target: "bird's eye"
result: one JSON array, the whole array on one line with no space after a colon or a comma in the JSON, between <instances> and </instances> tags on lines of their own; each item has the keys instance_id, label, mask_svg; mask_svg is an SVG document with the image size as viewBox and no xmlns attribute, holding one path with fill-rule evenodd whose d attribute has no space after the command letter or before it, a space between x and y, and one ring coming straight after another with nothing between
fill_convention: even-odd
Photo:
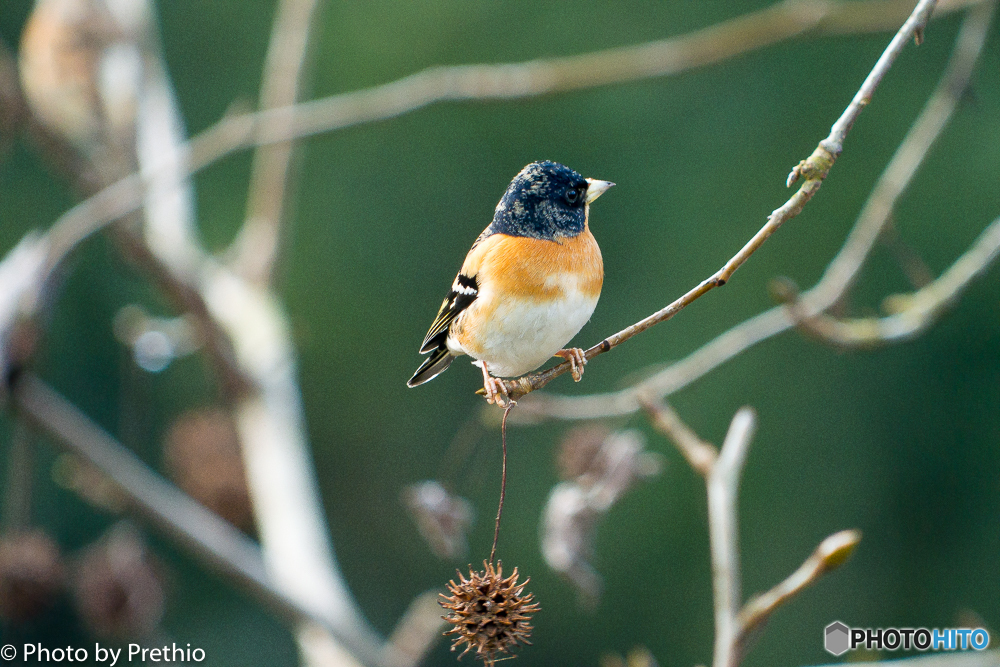
<instances>
[{"instance_id":1,"label":"bird's eye","mask_svg":"<svg viewBox=\"0 0 1000 667\"><path fill-rule=\"evenodd\" d=\"M580 196L581 192L575 188L569 188L565 193L565 197L566 201L570 204L575 204L578 200Z\"/></svg>"}]
</instances>

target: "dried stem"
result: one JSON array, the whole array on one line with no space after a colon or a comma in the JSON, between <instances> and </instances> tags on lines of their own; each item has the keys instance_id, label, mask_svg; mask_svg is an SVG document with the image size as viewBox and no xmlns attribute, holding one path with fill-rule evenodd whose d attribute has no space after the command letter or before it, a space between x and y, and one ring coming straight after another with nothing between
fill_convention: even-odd
<instances>
[{"instance_id":1,"label":"dried stem","mask_svg":"<svg viewBox=\"0 0 1000 667\"><path fill-rule=\"evenodd\" d=\"M245 222L232 248L235 272L254 284L265 285L270 282L280 247L281 225L293 148L291 141L259 146L255 152ZM260 100L260 110L275 111L275 125L285 127L278 132L288 132L294 121L293 106L298 98L301 73L305 59L312 20L319 0L282 0L278 5L264 68Z\"/></svg>"},{"instance_id":2,"label":"dried stem","mask_svg":"<svg viewBox=\"0 0 1000 667\"><path fill-rule=\"evenodd\" d=\"M508 415L516 403L510 400L505 407L501 424L502 444L502 464L501 487L500 498L498 506L498 510L495 522L495 529L489 561L490 565L495 564L495 557L500 528L500 524L505 498L507 471L506 425Z\"/></svg>"},{"instance_id":3,"label":"dried stem","mask_svg":"<svg viewBox=\"0 0 1000 667\"><path fill-rule=\"evenodd\" d=\"M964 21L948 66L935 90L879 179L842 248L828 266L821 279L812 289L802 294L799 304L810 317L835 304L850 286L882 231L889 222L896 202L908 186L927 153L953 113L982 51L996 2L988 2L971 9ZM793 328L796 320L784 305L763 312L726 331L691 354L635 385L616 392L572 397L539 394L521 402L520 418L592 419L633 413L641 408L640 397L665 397L681 389L756 344ZM543 375L569 365L562 364L542 373Z\"/></svg>"}]
</instances>

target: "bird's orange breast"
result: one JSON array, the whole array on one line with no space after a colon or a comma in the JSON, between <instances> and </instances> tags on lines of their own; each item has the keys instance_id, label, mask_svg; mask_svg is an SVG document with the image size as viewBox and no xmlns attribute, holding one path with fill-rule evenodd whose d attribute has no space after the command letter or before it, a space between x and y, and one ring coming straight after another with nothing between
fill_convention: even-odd
<instances>
[{"instance_id":1,"label":"bird's orange breast","mask_svg":"<svg viewBox=\"0 0 1000 667\"><path fill-rule=\"evenodd\" d=\"M603 284L603 264L600 248L587 226L583 232L574 237L546 240L495 234L482 241L468 256L462 270L465 275L476 276L481 287L504 297L538 300L557 299L566 296L566 291L571 289L587 297L598 298Z\"/></svg>"}]
</instances>

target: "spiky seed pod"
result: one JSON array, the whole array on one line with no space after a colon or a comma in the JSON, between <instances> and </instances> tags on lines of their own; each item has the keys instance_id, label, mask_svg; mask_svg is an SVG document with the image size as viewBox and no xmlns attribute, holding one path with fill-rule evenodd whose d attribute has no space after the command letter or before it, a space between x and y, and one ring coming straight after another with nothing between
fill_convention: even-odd
<instances>
[{"instance_id":1,"label":"spiky seed pod","mask_svg":"<svg viewBox=\"0 0 1000 667\"><path fill-rule=\"evenodd\" d=\"M498 563L496 567L484 560L484 572L470 571L470 578L466 578L458 571L459 583L450 580L447 587L451 596L441 595L440 605L449 612L443 619L454 626L444 635L456 635L452 647L453 651L465 644L465 648L459 658L474 648L477 656L481 658L487 666L493 667L498 654L506 654L516 647L518 642L530 644L528 640L532 627L529 622L533 614L540 610L540 605L532 603L533 593L524 594L524 589L530 578L519 584L517 567L508 578L503 578L502 564Z\"/></svg>"}]
</instances>

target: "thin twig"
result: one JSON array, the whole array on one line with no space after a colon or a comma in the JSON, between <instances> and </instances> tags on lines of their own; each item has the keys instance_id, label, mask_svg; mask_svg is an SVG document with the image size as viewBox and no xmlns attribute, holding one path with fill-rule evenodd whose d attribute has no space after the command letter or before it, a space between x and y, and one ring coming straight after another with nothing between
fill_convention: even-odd
<instances>
[{"instance_id":1,"label":"thin twig","mask_svg":"<svg viewBox=\"0 0 1000 667\"><path fill-rule=\"evenodd\" d=\"M811 310L825 310L837 302L850 287L882 232L892 220L892 211L897 200L907 189L929 151L953 115L964 92L987 39L997 3L992 0L970 10L963 21L953 52L937 86L890 161L858 216L857 220L841 249L827 267L818 283L804 298L808 299Z\"/></svg>"},{"instance_id":2,"label":"thin twig","mask_svg":"<svg viewBox=\"0 0 1000 667\"><path fill-rule=\"evenodd\" d=\"M755 428L754 410L745 407L740 409L734 416L716 462L707 480L709 533L713 580L715 623L715 637L713 667L736 667L739 657L737 652L738 626L737 618L741 602L741 593L738 536L738 514L737 501L740 478L747 451Z\"/></svg>"},{"instance_id":3,"label":"thin twig","mask_svg":"<svg viewBox=\"0 0 1000 667\"><path fill-rule=\"evenodd\" d=\"M996 3L988 2L972 9L963 22L951 59L938 85L880 177L841 249L828 266L819 282L801 296L801 307L811 316L820 313L835 303L850 286L890 217L896 202L906 189L930 148L952 115L981 54ZM729 329L687 356L635 385L615 392L571 397L548 394L533 396L521 402L520 418L589 419L630 414L641 408L640 397L665 397L678 391L754 345L793 328L796 320L784 305L763 312Z\"/></svg>"},{"instance_id":4,"label":"thin twig","mask_svg":"<svg viewBox=\"0 0 1000 667\"><path fill-rule=\"evenodd\" d=\"M921 0L885 50L845 111L832 127L829 136L819 144L836 159L843 150L843 142L851 128L863 109L871 102L873 96L881 81L909 40L914 39L919 44L923 38L923 32L937 4L937 0Z\"/></svg>"},{"instance_id":5,"label":"thin twig","mask_svg":"<svg viewBox=\"0 0 1000 667\"><path fill-rule=\"evenodd\" d=\"M245 222L232 246L233 268L237 274L255 284L264 285L270 283L280 246L281 226L287 191L288 176L294 145L289 141L259 146L254 155ZM301 73L305 60L312 21L319 0L282 0L278 5L262 77L260 110L277 110L276 124L284 123L286 133L294 121L293 106L298 98Z\"/></svg>"}]
</instances>

